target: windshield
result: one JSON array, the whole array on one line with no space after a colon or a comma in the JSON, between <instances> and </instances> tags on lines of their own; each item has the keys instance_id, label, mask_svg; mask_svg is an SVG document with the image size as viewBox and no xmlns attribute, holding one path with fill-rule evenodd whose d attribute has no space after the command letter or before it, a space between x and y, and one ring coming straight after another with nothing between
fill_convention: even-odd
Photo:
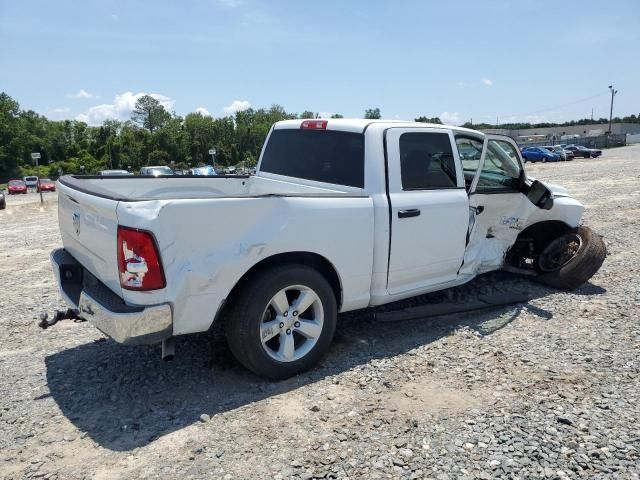
<instances>
[{"instance_id":1,"label":"windshield","mask_svg":"<svg viewBox=\"0 0 640 480\"><path fill-rule=\"evenodd\" d=\"M9 180L9 185L14 186L20 186L25 185L24 181L18 180L11 180L10 182Z\"/></svg>"},{"instance_id":2,"label":"windshield","mask_svg":"<svg viewBox=\"0 0 640 480\"><path fill-rule=\"evenodd\" d=\"M51 180L47 178L44 178L40 180L41 183L45 182L47 183L51 183Z\"/></svg>"},{"instance_id":3,"label":"windshield","mask_svg":"<svg viewBox=\"0 0 640 480\"><path fill-rule=\"evenodd\" d=\"M27 176L29 177L25 177L25 181L37 181L37 177L35 176Z\"/></svg>"}]
</instances>

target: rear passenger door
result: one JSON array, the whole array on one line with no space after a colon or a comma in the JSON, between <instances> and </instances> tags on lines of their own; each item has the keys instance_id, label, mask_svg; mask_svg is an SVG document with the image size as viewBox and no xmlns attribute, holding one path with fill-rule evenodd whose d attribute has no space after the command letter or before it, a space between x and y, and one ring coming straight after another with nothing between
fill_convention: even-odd
<instances>
[{"instance_id":1,"label":"rear passenger door","mask_svg":"<svg viewBox=\"0 0 640 480\"><path fill-rule=\"evenodd\" d=\"M434 286L455 280L463 259L469 220L469 200L464 187L464 179L452 132L445 129L429 128L390 128L385 135L388 174L391 223L388 280L388 290L391 295L427 291Z\"/></svg>"}]
</instances>

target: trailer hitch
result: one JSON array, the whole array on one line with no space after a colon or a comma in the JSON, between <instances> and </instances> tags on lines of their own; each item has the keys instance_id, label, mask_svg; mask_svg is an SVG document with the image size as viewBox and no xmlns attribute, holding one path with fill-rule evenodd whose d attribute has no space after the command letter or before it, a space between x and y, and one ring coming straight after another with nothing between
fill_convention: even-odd
<instances>
[{"instance_id":1,"label":"trailer hitch","mask_svg":"<svg viewBox=\"0 0 640 480\"><path fill-rule=\"evenodd\" d=\"M43 329L46 329L54 325L58 322L62 320L68 319L73 320L78 323L86 321L79 316L79 311L76 309L72 309L70 308L66 310L56 310L55 314L54 314L52 319L49 319L48 313L44 312L40 314L39 319L38 326Z\"/></svg>"}]
</instances>

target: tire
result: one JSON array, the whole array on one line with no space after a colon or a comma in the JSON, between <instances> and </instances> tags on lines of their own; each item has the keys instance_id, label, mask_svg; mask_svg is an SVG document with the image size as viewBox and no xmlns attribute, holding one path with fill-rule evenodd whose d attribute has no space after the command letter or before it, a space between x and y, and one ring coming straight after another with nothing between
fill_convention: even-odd
<instances>
[{"instance_id":1,"label":"tire","mask_svg":"<svg viewBox=\"0 0 640 480\"><path fill-rule=\"evenodd\" d=\"M226 317L226 331L228 344L236 359L245 367L260 376L275 380L285 379L313 367L327 352L334 337L337 315L337 304L335 295L328 281L317 271L307 266L296 264L286 264L258 273L241 287L241 293L233 299ZM299 313L293 309L303 293L313 300L312 304ZM312 331L316 337L306 336ZM269 340L262 340L269 335Z\"/></svg>"},{"instance_id":2,"label":"tire","mask_svg":"<svg viewBox=\"0 0 640 480\"><path fill-rule=\"evenodd\" d=\"M553 287L564 290L573 290L587 282L600 268L606 257L606 246L601 236L594 233L590 228L582 226L572 230L552 241L542 253L538 261L538 267L542 273L537 277L538 281ZM580 243L577 249L568 260L564 260L557 268L549 268L547 251L553 248L554 242L558 242L576 239L579 239Z\"/></svg>"},{"instance_id":3,"label":"tire","mask_svg":"<svg viewBox=\"0 0 640 480\"><path fill-rule=\"evenodd\" d=\"M546 157L542 157L541 160L542 163L546 163L547 161Z\"/></svg>"}]
</instances>

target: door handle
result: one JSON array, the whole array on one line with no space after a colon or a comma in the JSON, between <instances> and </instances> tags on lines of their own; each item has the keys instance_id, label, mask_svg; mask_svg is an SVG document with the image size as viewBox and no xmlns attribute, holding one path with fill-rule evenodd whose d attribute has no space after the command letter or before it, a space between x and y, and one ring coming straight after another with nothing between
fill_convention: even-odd
<instances>
[{"instance_id":1,"label":"door handle","mask_svg":"<svg viewBox=\"0 0 640 480\"><path fill-rule=\"evenodd\" d=\"M405 210L399 210L398 213L398 218L403 218L416 217L420 215L421 213L420 209L407 209Z\"/></svg>"}]
</instances>

